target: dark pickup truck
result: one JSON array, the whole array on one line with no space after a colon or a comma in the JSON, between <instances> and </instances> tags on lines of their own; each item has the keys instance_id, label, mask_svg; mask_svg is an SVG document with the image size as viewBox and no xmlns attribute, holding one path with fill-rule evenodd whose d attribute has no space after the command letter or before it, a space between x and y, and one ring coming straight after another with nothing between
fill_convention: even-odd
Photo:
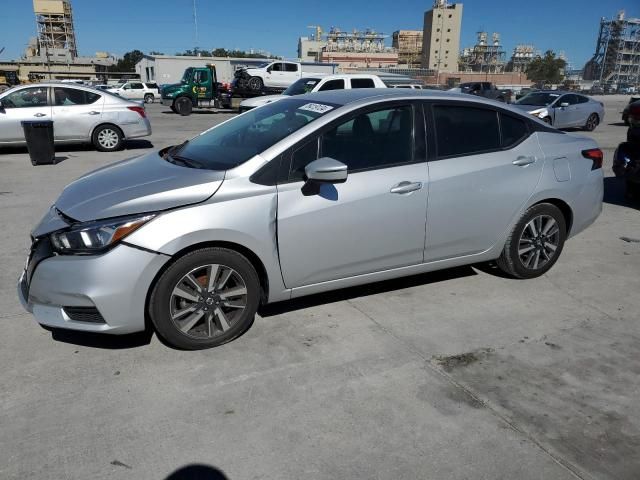
<instances>
[{"instance_id":1,"label":"dark pickup truck","mask_svg":"<svg viewBox=\"0 0 640 480\"><path fill-rule=\"evenodd\" d=\"M461 93L465 93L505 102L509 101L511 97L511 90L500 90L492 82L469 82L467 83L463 83L458 86L460 89Z\"/></svg>"}]
</instances>

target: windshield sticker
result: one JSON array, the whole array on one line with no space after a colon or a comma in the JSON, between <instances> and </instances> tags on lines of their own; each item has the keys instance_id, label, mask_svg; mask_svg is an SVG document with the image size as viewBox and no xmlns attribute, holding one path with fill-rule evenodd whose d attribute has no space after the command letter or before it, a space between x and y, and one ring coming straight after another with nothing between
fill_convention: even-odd
<instances>
[{"instance_id":1,"label":"windshield sticker","mask_svg":"<svg viewBox=\"0 0 640 480\"><path fill-rule=\"evenodd\" d=\"M313 112L323 114L333 109L334 107L328 105L313 103L309 103L297 108L300 110L304 110Z\"/></svg>"}]
</instances>

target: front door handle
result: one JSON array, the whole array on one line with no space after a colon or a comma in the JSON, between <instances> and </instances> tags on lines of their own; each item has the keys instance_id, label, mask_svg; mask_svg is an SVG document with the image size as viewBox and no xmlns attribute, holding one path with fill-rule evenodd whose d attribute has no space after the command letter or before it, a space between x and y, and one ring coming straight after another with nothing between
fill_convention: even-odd
<instances>
[{"instance_id":1,"label":"front door handle","mask_svg":"<svg viewBox=\"0 0 640 480\"><path fill-rule=\"evenodd\" d=\"M35 116L33 117L44 117L47 115L43 113L37 113L33 115Z\"/></svg>"},{"instance_id":2,"label":"front door handle","mask_svg":"<svg viewBox=\"0 0 640 480\"><path fill-rule=\"evenodd\" d=\"M526 166L535 163L537 159L533 156L519 156L517 159L512 162L513 165L520 166Z\"/></svg>"},{"instance_id":3,"label":"front door handle","mask_svg":"<svg viewBox=\"0 0 640 480\"><path fill-rule=\"evenodd\" d=\"M98 115L101 113L97 111L91 111L87 113L90 115Z\"/></svg>"},{"instance_id":4,"label":"front door handle","mask_svg":"<svg viewBox=\"0 0 640 480\"><path fill-rule=\"evenodd\" d=\"M412 192L418 190L422 189L424 183L420 182L413 182L403 181L396 185L391 188L390 193L397 194L407 194Z\"/></svg>"}]
</instances>

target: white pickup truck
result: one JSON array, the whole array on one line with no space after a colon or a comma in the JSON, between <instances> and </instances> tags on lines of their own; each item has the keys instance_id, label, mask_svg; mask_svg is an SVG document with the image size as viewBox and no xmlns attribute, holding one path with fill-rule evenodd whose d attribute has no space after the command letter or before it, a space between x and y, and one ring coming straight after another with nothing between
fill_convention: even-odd
<instances>
[{"instance_id":1,"label":"white pickup truck","mask_svg":"<svg viewBox=\"0 0 640 480\"><path fill-rule=\"evenodd\" d=\"M301 78L309 74L334 74L335 66L331 64L320 65L316 64L303 64L295 62L279 61L275 61L257 66L239 70L235 73L235 78L238 88L243 89L243 87L251 91L259 92L265 89L283 89L288 87Z\"/></svg>"},{"instance_id":2,"label":"white pickup truck","mask_svg":"<svg viewBox=\"0 0 640 480\"><path fill-rule=\"evenodd\" d=\"M280 95L270 95L257 97L245 100L241 103L239 109L241 113L266 104L292 96L321 91L358 88L387 88L386 84L376 75L366 74L339 74L335 75L309 74L295 82Z\"/></svg>"}]
</instances>

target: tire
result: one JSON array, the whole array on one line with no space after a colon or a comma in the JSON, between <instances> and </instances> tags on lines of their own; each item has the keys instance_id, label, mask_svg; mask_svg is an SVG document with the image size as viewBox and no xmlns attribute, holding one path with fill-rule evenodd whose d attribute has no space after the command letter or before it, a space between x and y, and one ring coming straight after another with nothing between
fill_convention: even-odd
<instances>
[{"instance_id":1,"label":"tire","mask_svg":"<svg viewBox=\"0 0 640 480\"><path fill-rule=\"evenodd\" d=\"M549 125L552 125L552 120L550 116L546 116L548 117L544 117L542 120Z\"/></svg>"},{"instance_id":2,"label":"tire","mask_svg":"<svg viewBox=\"0 0 640 480\"><path fill-rule=\"evenodd\" d=\"M124 136L121 130L117 127L113 125L101 125L94 130L92 137L92 143L98 151L109 152L117 151L123 148L124 140Z\"/></svg>"},{"instance_id":3,"label":"tire","mask_svg":"<svg viewBox=\"0 0 640 480\"><path fill-rule=\"evenodd\" d=\"M512 230L506 242L502 253L496 262L499 268L507 274L515 278L524 279L539 277L548 271L555 263L561 254L567 234L566 223L564 215L554 204L542 203L530 207L522 216ZM539 234L544 232L543 237Z\"/></svg>"},{"instance_id":4,"label":"tire","mask_svg":"<svg viewBox=\"0 0 640 480\"><path fill-rule=\"evenodd\" d=\"M144 102L148 104L150 103L154 103L155 98L153 94L146 94L144 97Z\"/></svg>"},{"instance_id":5,"label":"tire","mask_svg":"<svg viewBox=\"0 0 640 480\"><path fill-rule=\"evenodd\" d=\"M189 253L177 259L162 275L155 284L149 302L149 315L158 335L169 345L179 349L194 350L216 347L235 339L247 330L253 322L261 297L261 288L258 276L254 267L244 256L235 251L224 248L204 248ZM208 287L213 272L213 288Z\"/></svg>"},{"instance_id":6,"label":"tire","mask_svg":"<svg viewBox=\"0 0 640 480\"><path fill-rule=\"evenodd\" d=\"M260 91L264 88L264 84L263 80L259 77L251 77L248 81L248 88L253 91Z\"/></svg>"},{"instance_id":7,"label":"tire","mask_svg":"<svg viewBox=\"0 0 640 480\"><path fill-rule=\"evenodd\" d=\"M598 126L599 122L599 118L597 114L596 113L592 113L588 118L584 127L584 130L589 131L593 131Z\"/></svg>"},{"instance_id":8,"label":"tire","mask_svg":"<svg viewBox=\"0 0 640 480\"><path fill-rule=\"evenodd\" d=\"M173 113L178 113L178 112L174 106L172 105L171 104L170 108Z\"/></svg>"},{"instance_id":9,"label":"tire","mask_svg":"<svg viewBox=\"0 0 640 480\"><path fill-rule=\"evenodd\" d=\"M174 102L173 106L178 114L182 116L189 116L192 112L193 104L190 98L186 97L178 97Z\"/></svg>"}]
</instances>

